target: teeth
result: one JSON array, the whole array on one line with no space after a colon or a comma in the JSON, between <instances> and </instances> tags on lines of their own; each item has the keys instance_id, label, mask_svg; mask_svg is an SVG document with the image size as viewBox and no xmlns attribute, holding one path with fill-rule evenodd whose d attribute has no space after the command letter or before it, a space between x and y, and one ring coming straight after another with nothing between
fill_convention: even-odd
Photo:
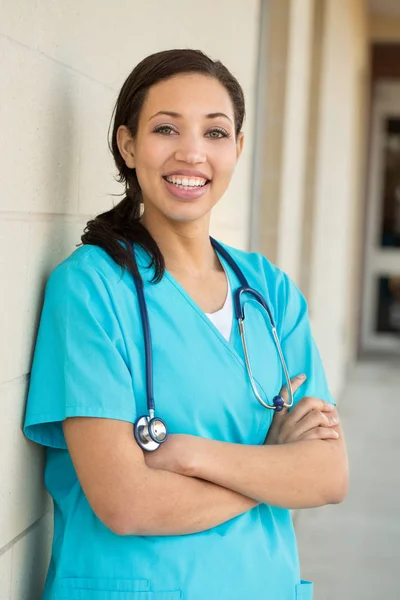
<instances>
[{"instance_id":1,"label":"teeth","mask_svg":"<svg viewBox=\"0 0 400 600\"><path fill-rule=\"evenodd\" d=\"M170 176L165 178L167 181L175 185L180 186L187 188L203 187L206 184L207 180L202 178L192 178L182 177Z\"/></svg>"}]
</instances>

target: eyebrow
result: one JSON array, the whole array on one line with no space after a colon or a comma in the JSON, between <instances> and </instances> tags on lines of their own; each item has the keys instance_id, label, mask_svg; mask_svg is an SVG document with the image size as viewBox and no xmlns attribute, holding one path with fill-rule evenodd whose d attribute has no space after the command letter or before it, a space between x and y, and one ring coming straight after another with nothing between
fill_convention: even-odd
<instances>
[{"instance_id":1,"label":"eyebrow","mask_svg":"<svg viewBox=\"0 0 400 600\"><path fill-rule=\"evenodd\" d=\"M157 116L162 115L170 116L176 118L182 118L182 114L171 111L159 111L151 117L150 116L149 121ZM232 122L232 120L224 113L220 112L216 112L214 113L210 113L205 115L205 117L211 119L221 117L225 118Z\"/></svg>"}]
</instances>

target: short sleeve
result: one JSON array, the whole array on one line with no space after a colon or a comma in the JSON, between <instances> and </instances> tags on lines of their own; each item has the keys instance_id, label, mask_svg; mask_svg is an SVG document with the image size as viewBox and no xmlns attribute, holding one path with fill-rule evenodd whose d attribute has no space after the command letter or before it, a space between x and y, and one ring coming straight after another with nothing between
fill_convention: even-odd
<instances>
[{"instance_id":1,"label":"short sleeve","mask_svg":"<svg viewBox=\"0 0 400 600\"><path fill-rule=\"evenodd\" d=\"M284 292L281 297L280 303L282 310L280 336L283 354L286 360L290 376L292 377L302 373L306 374L307 379L295 395L295 403L305 396L314 396L331 403L336 404L329 390L324 369L319 352L311 331L307 303L303 295L290 278L284 275Z\"/></svg>"},{"instance_id":2,"label":"short sleeve","mask_svg":"<svg viewBox=\"0 0 400 600\"><path fill-rule=\"evenodd\" d=\"M32 365L24 429L25 435L32 440L43 445L62 449L66 448L61 422L67 418L76 416L108 418L134 422L136 416L132 379L126 355L123 333L114 308L115 303L109 283L101 273L91 266L64 262L53 271L47 283Z\"/></svg>"}]
</instances>

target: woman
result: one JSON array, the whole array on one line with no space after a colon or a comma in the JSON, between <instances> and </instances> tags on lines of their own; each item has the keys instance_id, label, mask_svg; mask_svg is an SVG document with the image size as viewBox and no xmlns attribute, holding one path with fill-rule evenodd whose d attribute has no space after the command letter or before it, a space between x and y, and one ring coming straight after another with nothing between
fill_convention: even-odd
<instances>
[{"instance_id":1,"label":"woman","mask_svg":"<svg viewBox=\"0 0 400 600\"><path fill-rule=\"evenodd\" d=\"M347 486L346 452L342 432L310 330L305 301L288 277L259 254L243 252L212 241L209 236L210 212L227 188L243 146L244 97L239 84L224 66L195 50L173 50L151 55L138 64L124 84L116 104L111 147L127 197L113 209L89 222L80 246L51 273L47 286L32 370L25 427L26 436L47 447L46 485L54 501L54 538L44 600L242 600L255 597L278 600L312 597L312 584L300 581L298 558L289 508L318 506L343 500ZM254 381L248 375L242 342L233 316L232 295L240 286L240 275L232 266L232 259L251 287L265 299L274 322L289 373L295 376L288 387L267 313L250 293L244 294L247 349ZM156 415L165 421L169 434L164 444L163 422L157 421L151 436L147 435L152 372ZM148 315L151 338L152 371L146 359L145 309ZM301 385L293 411L281 407Z\"/></svg>"}]
</instances>

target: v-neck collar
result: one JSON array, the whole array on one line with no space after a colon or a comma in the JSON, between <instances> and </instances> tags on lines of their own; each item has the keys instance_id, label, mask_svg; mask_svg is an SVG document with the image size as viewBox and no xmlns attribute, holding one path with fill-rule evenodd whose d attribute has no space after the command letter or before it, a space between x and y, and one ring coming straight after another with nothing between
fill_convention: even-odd
<instances>
[{"instance_id":1,"label":"v-neck collar","mask_svg":"<svg viewBox=\"0 0 400 600\"><path fill-rule=\"evenodd\" d=\"M223 343L227 347L231 350L244 366L244 362L234 348L233 341L234 329L237 324L232 310L232 323L229 341L227 340L208 316L194 300L186 290L168 270L165 270L165 277L177 290L189 304L197 313ZM219 259L223 267L227 279L228 287L228 291L231 295L232 305L233 307L233 297L234 289L236 284L232 281L232 274L224 258L216 251Z\"/></svg>"},{"instance_id":2,"label":"v-neck collar","mask_svg":"<svg viewBox=\"0 0 400 600\"><path fill-rule=\"evenodd\" d=\"M208 317L212 317L217 315L227 310L229 306L232 299L232 293L230 285L230 281L225 270L224 268L224 270L227 282L227 293L223 304L222 307L215 311L211 312L205 312L205 313Z\"/></svg>"}]
</instances>

